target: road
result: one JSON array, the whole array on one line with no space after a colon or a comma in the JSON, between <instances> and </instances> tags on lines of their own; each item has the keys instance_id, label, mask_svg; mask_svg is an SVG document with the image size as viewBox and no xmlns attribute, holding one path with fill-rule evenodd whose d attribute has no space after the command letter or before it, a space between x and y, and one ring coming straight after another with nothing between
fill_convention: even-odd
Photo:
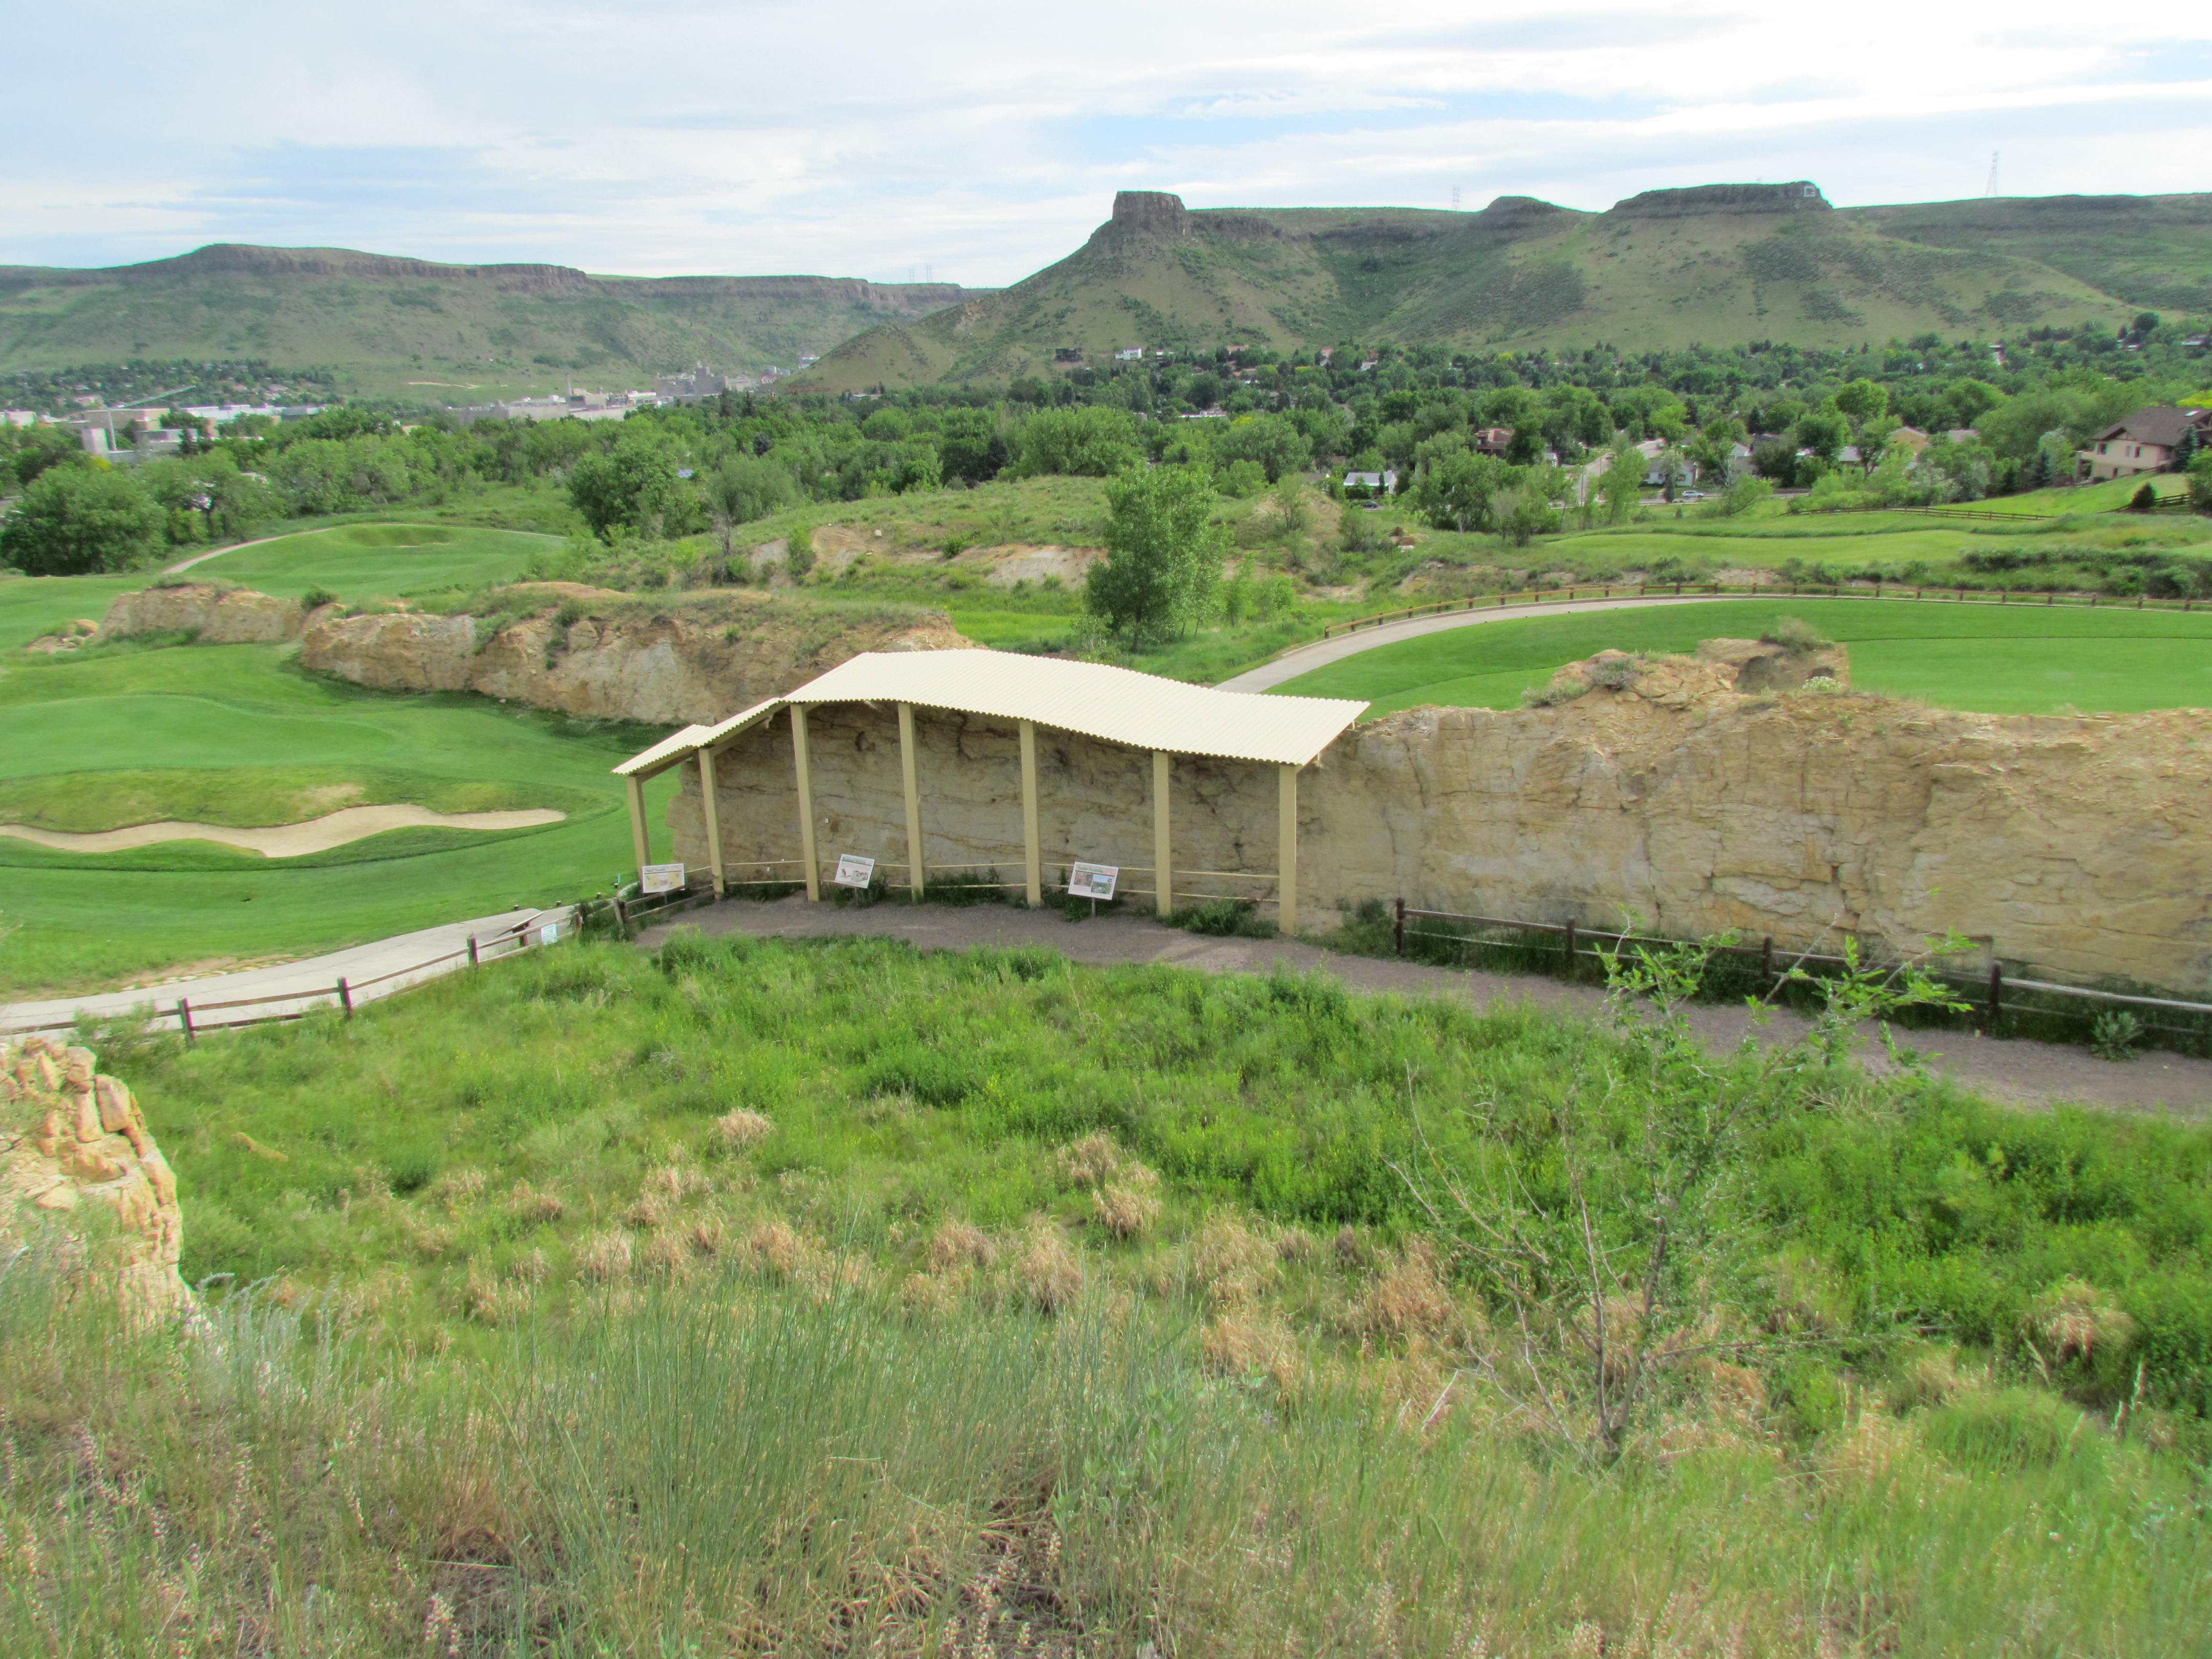
<instances>
[{"instance_id":1,"label":"road","mask_svg":"<svg viewBox=\"0 0 2212 1659\"><path fill-rule=\"evenodd\" d=\"M1676 605L1728 602L1756 595L1695 595L1565 601L1492 607L1390 623L1294 647L1273 660L1222 682L1217 690L1243 692L1263 692L1304 673L1382 645L1451 629L1538 616Z\"/></svg>"}]
</instances>

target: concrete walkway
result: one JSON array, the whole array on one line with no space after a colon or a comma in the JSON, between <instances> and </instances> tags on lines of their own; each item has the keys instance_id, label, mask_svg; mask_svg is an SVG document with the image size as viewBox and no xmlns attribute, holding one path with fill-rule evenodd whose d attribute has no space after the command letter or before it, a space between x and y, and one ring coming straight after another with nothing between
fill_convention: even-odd
<instances>
[{"instance_id":1,"label":"concrete walkway","mask_svg":"<svg viewBox=\"0 0 2212 1659\"><path fill-rule=\"evenodd\" d=\"M1602 1003L1597 988L1536 976L1510 976L1342 954L1297 940L1206 938L1169 928L1148 918L1118 914L1069 923L1055 910L1030 911L1007 905L911 907L896 902L845 909L793 896L775 902L729 900L641 933L640 945L652 949L679 927L772 937L862 935L902 939L927 950L1044 945L1076 962L1153 963L1214 972L1271 973L1278 963L1295 971L1326 970L1357 991L1450 997L1479 1006L1520 1001L1589 1016ZM2063 1102L2110 1109L2166 1111L2193 1119L2212 1113L2212 1062L2152 1050L2125 1064L2101 1061L2084 1048L2022 1040L1992 1040L1960 1032L1901 1032L1899 1041L1931 1054L1934 1069L1992 1098L2021 1107L2045 1108ZM1715 1048L1732 1047L1753 1028L1741 1006L1710 1005L1692 1010L1692 1024ZM1784 1010L1775 1013L1765 1031L1785 1039L1806 1029L1804 1021ZM1861 1058L1876 1070L1881 1050L1870 1030Z\"/></svg>"},{"instance_id":2,"label":"concrete walkway","mask_svg":"<svg viewBox=\"0 0 2212 1659\"><path fill-rule=\"evenodd\" d=\"M467 965L467 939L476 934L484 954L509 950L521 932L553 923L567 933L568 909L542 912L526 908L423 929L301 960L136 989L0 1006L0 1034L76 1018L114 1017L145 1008L157 1012L163 1025L174 1028L177 1000L190 1000L195 1028L203 1030L330 1005L339 978L354 984L381 980L352 993L356 1004L374 1000ZM202 1012L199 1006L264 996L279 1000L247 1007Z\"/></svg>"},{"instance_id":3,"label":"concrete walkway","mask_svg":"<svg viewBox=\"0 0 2212 1659\"><path fill-rule=\"evenodd\" d=\"M1262 692L1304 673L1378 647L1443 631L1535 616L1736 600L1757 596L1702 594L1577 600L1491 607L1389 623L1293 647L1272 661L1223 681L1217 689L1241 692Z\"/></svg>"}]
</instances>

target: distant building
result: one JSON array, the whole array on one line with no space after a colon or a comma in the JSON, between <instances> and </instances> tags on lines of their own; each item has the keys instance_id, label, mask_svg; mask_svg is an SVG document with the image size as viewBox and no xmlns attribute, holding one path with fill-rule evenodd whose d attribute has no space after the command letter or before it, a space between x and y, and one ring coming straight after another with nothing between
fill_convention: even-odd
<instances>
[{"instance_id":1,"label":"distant building","mask_svg":"<svg viewBox=\"0 0 2212 1659\"><path fill-rule=\"evenodd\" d=\"M1503 456L1512 441L1514 428L1500 427L1478 429L1474 435L1474 447L1478 453L1492 456Z\"/></svg>"},{"instance_id":2,"label":"distant building","mask_svg":"<svg viewBox=\"0 0 2212 1659\"><path fill-rule=\"evenodd\" d=\"M1363 489L1386 495L1395 490L1399 476L1394 469L1381 471L1350 471L1345 473L1342 482L1346 489Z\"/></svg>"},{"instance_id":3,"label":"distant building","mask_svg":"<svg viewBox=\"0 0 2212 1659\"><path fill-rule=\"evenodd\" d=\"M1064 346L1054 348L1053 362L1056 364L1081 363L1084 360L1084 354L1079 349Z\"/></svg>"},{"instance_id":4,"label":"distant building","mask_svg":"<svg viewBox=\"0 0 2212 1659\"><path fill-rule=\"evenodd\" d=\"M2212 410L2156 406L2145 408L2092 435L2087 447L2077 453L2077 477L2085 482L2154 473L2172 468L2185 445L2212 442Z\"/></svg>"},{"instance_id":5,"label":"distant building","mask_svg":"<svg viewBox=\"0 0 2212 1659\"><path fill-rule=\"evenodd\" d=\"M0 422L13 427L27 427L37 423L40 417L36 411L8 410L0 411Z\"/></svg>"},{"instance_id":6,"label":"distant building","mask_svg":"<svg viewBox=\"0 0 2212 1659\"><path fill-rule=\"evenodd\" d=\"M1128 362L1142 360L1145 355L1145 348L1139 346L1117 349L1115 355L1116 361Z\"/></svg>"}]
</instances>

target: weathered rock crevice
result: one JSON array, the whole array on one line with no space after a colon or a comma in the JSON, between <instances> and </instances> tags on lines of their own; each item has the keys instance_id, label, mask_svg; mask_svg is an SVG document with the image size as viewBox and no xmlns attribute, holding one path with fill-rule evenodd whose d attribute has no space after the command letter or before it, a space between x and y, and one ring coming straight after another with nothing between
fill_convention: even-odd
<instances>
[{"instance_id":1,"label":"weathered rock crevice","mask_svg":"<svg viewBox=\"0 0 2212 1659\"><path fill-rule=\"evenodd\" d=\"M112 1291L128 1316L144 1319L171 1316L191 1310L193 1298L179 1273L183 1226L175 1180L127 1085L98 1072L93 1053L34 1034L0 1044L0 1264L33 1250L47 1258L39 1264L68 1285Z\"/></svg>"}]
</instances>

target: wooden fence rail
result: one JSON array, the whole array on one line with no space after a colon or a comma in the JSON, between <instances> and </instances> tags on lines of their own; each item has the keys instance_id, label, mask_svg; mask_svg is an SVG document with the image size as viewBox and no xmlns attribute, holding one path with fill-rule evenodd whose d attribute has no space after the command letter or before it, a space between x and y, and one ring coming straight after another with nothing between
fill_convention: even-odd
<instances>
[{"instance_id":1,"label":"wooden fence rail","mask_svg":"<svg viewBox=\"0 0 2212 1659\"><path fill-rule=\"evenodd\" d=\"M1405 957L1407 939L1427 939L1460 945L1558 952L1561 966L1571 970L1578 958L1601 959L1607 953L1636 945L1668 948L1686 941L1582 927L1574 922L1554 924L1411 908L1400 898L1394 911L1394 948L1397 956ZM2097 1017L2094 1008L2057 1006L2025 1010L2007 998L2023 992L2062 1000L2077 999L2094 1005L2212 1017L2212 1005L2005 976L2001 963L1992 959L1985 973L1962 974L1930 959L1912 963L1929 976L1978 998L1992 1026L2005 1012L2031 1012L2092 1021ZM1715 946L1716 954L1759 958L1761 973L1778 986L1792 967L1843 969L1853 965L1850 958L1832 954L1777 949L1770 936L1759 943ZM1508 939L1490 939L1407 925L1425 920L1471 927L1508 929L1542 936L1544 943ZM2165 1030L2204 1041L2212 1038L2212 1019L2194 1027L2151 1023L2146 1029ZM1857 966L1893 969L1908 965L1903 961L1872 962L1861 957Z\"/></svg>"},{"instance_id":2,"label":"wooden fence rail","mask_svg":"<svg viewBox=\"0 0 2212 1659\"><path fill-rule=\"evenodd\" d=\"M150 998L142 1006L151 1011L151 1021L172 1020L191 1043L208 1030L226 1030L298 1019L322 1006L336 1007L350 1019L362 993L374 987L437 969L465 959L471 968L544 945L542 929L567 927L571 937L581 925L582 903L539 914L534 920L487 936L471 935L465 947L364 980L337 977L328 988L301 988L248 997L198 1002L181 996L166 1011ZM81 1015L38 1024L0 1029L0 1037L74 1030L85 1021ZM209 1021L207 1014L277 1004L292 1005L287 1011L243 1018Z\"/></svg>"}]
</instances>

